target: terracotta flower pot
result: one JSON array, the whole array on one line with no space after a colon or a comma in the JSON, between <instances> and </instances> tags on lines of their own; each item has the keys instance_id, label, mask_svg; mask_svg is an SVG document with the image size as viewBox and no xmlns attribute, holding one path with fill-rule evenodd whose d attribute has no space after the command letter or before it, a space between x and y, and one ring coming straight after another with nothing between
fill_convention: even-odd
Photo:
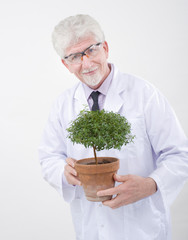
<instances>
[{"instance_id":1,"label":"terracotta flower pot","mask_svg":"<svg viewBox=\"0 0 188 240\"><path fill-rule=\"evenodd\" d=\"M111 196L98 197L97 194L98 191L114 187L115 183L113 176L117 171L119 168L119 159L110 157L98 157L98 165L95 164L95 159L93 158L88 158L76 161L75 168L78 174L78 176L82 184L87 200L97 202L106 201L104 200L109 200L113 197L110 195ZM102 163L104 162L109 162L107 163Z\"/></svg>"}]
</instances>

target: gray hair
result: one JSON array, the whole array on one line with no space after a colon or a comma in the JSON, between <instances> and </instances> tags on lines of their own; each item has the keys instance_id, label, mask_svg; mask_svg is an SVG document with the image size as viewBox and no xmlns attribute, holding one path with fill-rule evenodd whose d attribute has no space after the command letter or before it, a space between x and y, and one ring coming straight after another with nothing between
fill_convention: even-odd
<instances>
[{"instance_id":1,"label":"gray hair","mask_svg":"<svg viewBox=\"0 0 188 240\"><path fill-rule=\"evenodd\" d=\"M100 26L97 21L88 15L84 15L80 14L79 15L71 16L59 22L57 26L56 25L52 34L52 42L55 49L58 55L63 59L65 56L65 52L68 47L77 43L81 40L87 37L94 37L94 39L98 42L103 42L105 39L104 34Z\"/></svg>"}]
</instances>

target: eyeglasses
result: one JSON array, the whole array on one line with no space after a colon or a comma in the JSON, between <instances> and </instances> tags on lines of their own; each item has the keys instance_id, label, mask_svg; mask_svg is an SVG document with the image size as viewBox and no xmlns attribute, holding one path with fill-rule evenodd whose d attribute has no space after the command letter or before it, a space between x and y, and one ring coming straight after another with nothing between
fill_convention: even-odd
<instances>
[{"instance_id":1,"label":"eyeglasses","mask_svg":"<svg viewBox=\"0 0 188 240\"><path fill-rule=\"evenodd\" d=\"M83 56L87 56L88 58L92 58L96 56L98 53L100 49L102 43L100 42L96 44L94 44L92 45L87 48L82 52L73 54L68 55L70 56L65 56L64 59L67 63L74 64L80 64L83 60Z\"/></svg>"}]
</instances>

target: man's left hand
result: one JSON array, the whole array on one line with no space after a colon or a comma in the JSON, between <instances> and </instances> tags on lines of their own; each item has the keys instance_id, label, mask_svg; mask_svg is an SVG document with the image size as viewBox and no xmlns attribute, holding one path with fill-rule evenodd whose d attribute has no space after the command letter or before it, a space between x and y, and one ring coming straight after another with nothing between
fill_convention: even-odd
<instances>
[{"instance_id":1,"label":"man's left hand","mask_svg":"<svg viewBox=\"0 0 188 240\"><path fill-rule=\"evenodd\" d=\"M115 174L114 176L114 180L118 182L122 182L121 184L113 188L108 189L100 191L96 194L99 196L114 195L116 195L116 197L111 199L111 200L104 201L103 204L112 208L113 209L135 202L151 195L157 191L157 186L155 181L151 178L147 177L148 178L138 176L136 175L125 175L123 176Z\"/></svg>"}]
</instances>

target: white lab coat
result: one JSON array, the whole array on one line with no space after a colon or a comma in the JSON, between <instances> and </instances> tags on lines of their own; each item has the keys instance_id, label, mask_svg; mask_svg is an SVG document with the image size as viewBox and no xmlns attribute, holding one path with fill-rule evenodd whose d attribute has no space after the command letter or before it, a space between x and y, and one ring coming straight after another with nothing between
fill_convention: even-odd
<instances>
[{"instance_id":1,"label":"white lab coat","mask_svg":"<svg viewBox=\"0 0 188 240\"><path fill-rule=\"evenodd\" d=\"M114 76L104 103L104 109L111 111L117 112L126 117L131 124L132 128L132 134L136 135L134 141L120 150L105 150L98 152L98 156L111 156L120 158L120 168L118 173L122 175L133 174L146 177L151 176L156 182L159 190L151 196L129 205L113 210L101 204L87 201L84 195L82 187L69 185L63 175L66 157L78 159L89 157L93 157L93 153L92 149L86 149L81 145L77 144L73 145L67 137L66 129L71 121L76 118L77 115L87 102L82 84L83 83L79 83L74 87L66 91L58 98L53 107L46 126L44 132L41 144L39 148L39 155L44 177L63 196L64 200L70 203L73 221L75 228L77 240L167 240L171 239L170 223L169 218L169 207L181 189L188 176L188 142L179 124L173 111L163 96L152 85L145 81L134 76L121 73L114 67Z\"/></svg>"}]
</instances>

